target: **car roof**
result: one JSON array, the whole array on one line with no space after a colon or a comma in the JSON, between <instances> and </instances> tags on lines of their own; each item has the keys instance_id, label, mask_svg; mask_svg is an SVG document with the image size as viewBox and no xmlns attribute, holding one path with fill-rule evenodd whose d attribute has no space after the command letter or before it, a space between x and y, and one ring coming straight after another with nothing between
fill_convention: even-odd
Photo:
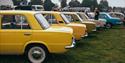
<instances>
[{"instance_id":1,"label":"car roof","mask_svg":"<svg viewBox=\"0 0 125 63\"><path fill-rule=\"evenodd\" d=\"M60 13L69 14L77 14L79 12L62 12Z\"/></svg>"},{"instance_id":2,"label":"car roof","mask_svg":"<svg viewBox=\"0 0 125 63\"><path fill-rule=\"evenodd\" d=\"M60 12L56 11L38 11L36 12L45 13L56 13L60 14Z\"/></svg>"},{"instance_id":3,"label":"car roof","mask_svg":"<svg viewBox=\"0 0 125 63\"><path fill-rule=\"evenodd\" d=\"M119 14L124 16L124 14L120 12L108 12L111 14Z\"/></svg>"},{"instance_id":4,"label":"car roof","mask_svg":"<svg viewBox=\"0 0 125 63\"><path fill-rule=\"evenodd\" d=\"M100 12L100 14L108 14L110 13L104 12Z\"/></svg>"},{"instance_id":5,"label":"car roof","mask_svg":"<svg viewBox=\"0 0 125 63\"><path fill-rule=\"evenodd\" d=\"M0 10L0 15L1 13L4 14L35 14L39 12L32 11L20 10Z\"/></svg>"}]
</instances>

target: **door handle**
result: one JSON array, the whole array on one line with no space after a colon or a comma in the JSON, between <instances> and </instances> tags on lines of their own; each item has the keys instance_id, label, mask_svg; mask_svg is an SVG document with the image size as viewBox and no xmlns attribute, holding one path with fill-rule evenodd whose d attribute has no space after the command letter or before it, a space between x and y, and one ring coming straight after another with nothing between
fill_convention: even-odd
<instances>
[{"instance_id":1,"label":"door handle","mask_svg":"<svg viewBox=\"0 0 125 63\"><path fill-rule=\"evenodd\" d=\"M24 35L28 36L32 34L30 33L24 33Z\"/></svg>"}]
</instances>

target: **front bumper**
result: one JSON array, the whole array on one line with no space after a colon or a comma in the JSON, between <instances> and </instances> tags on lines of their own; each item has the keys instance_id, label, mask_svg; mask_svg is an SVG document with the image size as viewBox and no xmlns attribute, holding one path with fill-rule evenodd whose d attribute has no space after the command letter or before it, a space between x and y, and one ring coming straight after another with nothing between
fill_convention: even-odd
<instances>
[{"instance_id":1,"label":"front bumper","mask_svg":"<svg viewBox=\"0 0 125 63\"><path fill-rule=\"evenodd\" d=\"M65 49L70 49L74 47L75 47L76 44L75 39L72 39L72 44L68 46L65 46Z\"/></svg>"}]
</instances>

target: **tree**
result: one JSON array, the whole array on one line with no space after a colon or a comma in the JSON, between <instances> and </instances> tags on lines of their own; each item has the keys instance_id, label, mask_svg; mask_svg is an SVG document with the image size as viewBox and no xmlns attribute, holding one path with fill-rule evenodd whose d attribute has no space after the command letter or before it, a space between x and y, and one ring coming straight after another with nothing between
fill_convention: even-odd
<instances>
[{"instance_id":1,"label":"tree","mask_svg":"<svg viewBox=\"0 0 125 63\"><path fill-rule=\"evenodd\" d=\"M43 0L31 0L31 3L29 4L34 5L43 5Z\"/></svg>"},{"instance_id":2,"label":"tree","mask_svg":"<svg viewBox=\"0 0 125 63\"><path fill-rule=\"evenodd\" d=\"M44 5L45 12L46 11L51 11L52 9L55 5L54 2L53 4L51 0L45 0Z\"/></svg>"},{"instance_id":3,"label":"tree","mask_svg":"<svg viewBox=\"0 0 125 63\"><path fill-rule=\"evenodd\" d=\"M108 11L109 5L108 6L108 1L106 0L101 0L99 6L99 7L101 10L102 11Z\"/></svg>"},{"instance_id":4,"label":"tree","mask_svg":"<svg viewBox=\"0 0 125 63\"><path fill-rule=\"evenodd\" d=\"M81 4L82 7L90 7L93 12L95 8L99 6L98 5L97 0L83 0Z\"/></svg>"},{"instance_id":5,"label":"tree","mask_svg":"<svg viewBox=\"0 0 125 63\"><path fill-rule=\"evenodd\" d=\"M77 0L72 0L69 2L69 6L72 7L80 7L80 2Z\"/></svg>"},{"instance_id":6,"label":"tree","mask_svg":"<svg viewBox=\"0 0 125 63\"><path fill-rule=\"evenodd\" d=\"M14 5L20 5L20 2L22 2L22 0L13 0Z\"/></svg>"},{"instance_id":7,"label":"tree","mask_svg":"<svg viewBox=\"0 0 125 63\"><path fill-rule=\"evenodd\" d=\"M28 5L28 1L26 0L13 0L14 5Z\"/></svg>"},{"instance_id":8,"label":"tree","mask_svg":"<svg viewBox=\"0 0 125 63\"><path fill-rule=\"evenodd\" d=\"M67 0L62 0L61 3L61 7L63 8L67 6Z\"/></svg>"}]
</instances>

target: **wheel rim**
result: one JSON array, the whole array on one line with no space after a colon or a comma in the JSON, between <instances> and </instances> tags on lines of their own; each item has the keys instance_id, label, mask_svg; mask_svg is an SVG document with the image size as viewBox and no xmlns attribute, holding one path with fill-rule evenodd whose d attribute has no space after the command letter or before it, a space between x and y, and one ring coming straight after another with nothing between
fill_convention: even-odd
<instances>
[{"instance_id":1,"label":"wheel rim","mask_svg":"<svg viewBox=\"0 0 125 63\"><path fill-rule=\"evenodd\" d=\"M106 28L111 28L111 25L109 24L107 24Z\"/></svg>"},{"instance_id":2,"label":"wheel rim","mask_svg":"<svg viewBox=\"0 0 125 63\"><path fill-rule=\"evenodd\" d=\"M28 53L28 57L31 62L34 63L40 63L44 61L46 57L46 54L43 48L39 47L32 47L29 51Z\"/></svg>"}]
</instances>

